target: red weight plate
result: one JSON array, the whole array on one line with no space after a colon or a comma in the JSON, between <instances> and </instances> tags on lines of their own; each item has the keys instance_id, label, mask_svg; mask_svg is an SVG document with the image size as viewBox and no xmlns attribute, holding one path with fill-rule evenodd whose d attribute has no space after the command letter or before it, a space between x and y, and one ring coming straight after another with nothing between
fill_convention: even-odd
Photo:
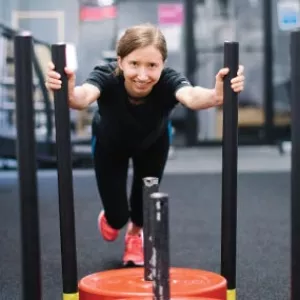
<instances>
[{"instance_id":1,"label":"red weight plate","mask_svg":"<svg viewBox=\"0 0 300 300\"><path fill-rule=\"evenodd\" d=\"M169 300L219 300L221 299L211 298L195 297L173 297ZM139 300L142 298L136 298L133 297L129 298L121 298L117 300L135 300L139 299ZM148 297L150 298L146 297L148 298L143 298L143 300L153 300L153 297Z\"/></svg>"},{"instance_id":2,"label":"red weight plate","mask_svg":"<svg viewBox=\"0 0 300 300\"><path fill-rule=\"evenodd\" d=\"M79 285L79 292L80 300L106 300L128 298L140 298L151 297L152 293L152 282L144 281L144 272L143 268L133 268L131 269L121 269L106 271L89 275L80 280ZM170 268L170 287L171 297L208 297L222 300L226 300L226 296L227 284L225 279L218 274L206 271L194 269L176 268Z\"/></svg>"}]
</instances>

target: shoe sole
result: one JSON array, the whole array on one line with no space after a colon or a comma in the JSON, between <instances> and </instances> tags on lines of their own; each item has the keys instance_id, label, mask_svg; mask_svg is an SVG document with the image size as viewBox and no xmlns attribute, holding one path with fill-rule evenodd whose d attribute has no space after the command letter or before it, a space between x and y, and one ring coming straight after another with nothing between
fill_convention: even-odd
<instances>
[{"instance_id":1,"label":"shoe sole","mask_svg":"<svg viewBox=\"0 0 300 300\"><path fill-rule=\"evenodd\" d=\"M126 262L123 262L123 266L128 267L136 267L134 266L139 267L143 267L144 265L143 261L142 263L137 263L133 261L130 260Z\"/></svg>"}]
</instances>

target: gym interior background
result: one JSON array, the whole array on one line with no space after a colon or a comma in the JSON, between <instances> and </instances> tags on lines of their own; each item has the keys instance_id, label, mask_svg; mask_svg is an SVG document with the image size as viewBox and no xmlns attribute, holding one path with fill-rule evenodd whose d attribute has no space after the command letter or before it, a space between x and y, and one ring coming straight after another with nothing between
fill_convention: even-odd
<instances>
[{"instance_id":1,"label":"gym interior background","mask_svg":"<svg viewBox=\"0 0 300 300\"><path fill-rule=\"evenodd\" d=\"M290 138L290 116L289 33L278 29L276 1L242 0L191 0L187 1L173 0L79 0L49 1L27 0L13 0L0 4L0 68L1 72L0 97L0 157L7 158L14 158L15 106L13 36L17 30L30 30L36 39L35 46L36 63L34 67L36 78L35 82L36 132L38 136L38 154L40 160L50 162L53 158L53 105L50 94L45 90L44 81L46 65L50 58L50 45L61 41L75 45L78 60L77 81L82 82L94 65L110 58L110 54L114 49L116 41L126 27L143 22L151 22L159 25L164 32L168 41L169 51L168 65L184 72L193 83L209 87L213 86L215 73L223 64L223 44L225 40L237 40L240 44L240 62L245 65L246 84L245 91L239 96L239 144L273 144ZM192 112L180 106L172 114L173 125L175 129L174 143L178 146L188 146L220 144L222 137L222 109L211 109L198 112ZM95 107L93 106L84 112L71 111L72 125L72 141L76 146L78 157L83 157L86 153L85 147L90 144L90 120Z\"/></svg>"},{"instance_id":2,"label":"gym interior background","mask_svg":"<svg viewBox=\"0 0 300 300\"><path fill-rule=\"evenodd\" d=\"M110 58L117 38L128 25L149 21L160 25L168 38L170 54L168 64L185 73L196 84L211 86L214 81L214 75L223 62L223 41L233 39L240 42L241 62L245 65L247 78L245 90L240 96L239 115L239 144L271 145L281 140L290 139L290 90L289 33L278 29L276 0L205 0L169 1L121 0L91 1L55 0L49 1L27 0L2 0L0 4L0 158L15 158L16 131L13 38L18 29L30 30L35 38L34 57L34 89L37 147L37 158L40 166L51 165L55 160L53 110L52 97L45 89L44 80L46 65L50 58L50 44L62 41L75 45L78 57L77 80L82 81L94 65ZM238 196L237 287L238 299L267 300L278 300L289 299L290 289L290 187L290 157L263 147L244 147L239 153ZM178 106L172 117L175 130L175 144L179 146L200 146L180 154L180 158L169 165L162 188L170 194L173 206L170 210L172 265L203 269L220 272L221 186L221 147L198 149L206 145L221 145L222 110L208 110L194 114ZM123 240L118 240L116 246L104 243L100 238L95 224L100 204L93 171L74 170L74 185L78 254L79 277L101 270L118 268ZM0 256L0 299L17 299L21 298L20 277L21 266L20 221L20 205L17 172L0 172L0 235L1 239ZM62 289L59 230L59 212L56 169L39 175L39 200L40 208L43 288L45 300L59 299ZM83 112L71 111L73 154L74 162L90 159L90 152L85 150L90 148L90 117L95 107ZM295 216L300 210L294 209ZM294 237L299 236L295 230Z\"/></svg>"}]
</instances>

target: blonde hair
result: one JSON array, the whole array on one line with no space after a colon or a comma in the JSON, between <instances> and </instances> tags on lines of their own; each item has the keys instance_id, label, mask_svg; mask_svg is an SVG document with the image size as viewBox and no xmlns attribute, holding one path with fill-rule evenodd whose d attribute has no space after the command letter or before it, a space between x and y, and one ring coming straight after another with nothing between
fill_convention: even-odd
<instances>
[{"instance_id":1,"label":"blonde hair","mask_svg":"<svg viewBox=\"0 0 300 300\"><path fill-rule=\"evenodd\" d=\"M167 58L167 46L166 41L164 36L159 28L149 23L145 23L128 28L120 39L117 43L116 52L117 56L121 58L121 59L125 57L135 50L139 48L146 47L152 45L156 47L160 52L164 62ZM122 73L118 66L115 73L118 75Z\"/></svg>"}]
</instances>

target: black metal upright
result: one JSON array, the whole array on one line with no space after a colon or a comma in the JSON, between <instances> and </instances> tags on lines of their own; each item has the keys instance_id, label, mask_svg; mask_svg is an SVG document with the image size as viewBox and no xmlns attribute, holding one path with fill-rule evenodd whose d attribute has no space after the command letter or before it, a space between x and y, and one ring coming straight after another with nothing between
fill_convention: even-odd
<instances>
[{"instance_id":1,"label":"black metal upright","mask_svg":"<svg viewBox=\"0 0 300 300\"><path fill-rule=\"evenodd\" d=\"M153 236L151 235L152 231L151 232L150 226L152 222L152 218L150 201L151 201L150 195L153 193L158 192L159 183L159 179L156 177L147 177L143 179L143 223L144 245L144 281L151 281L152 277L151 262L152 256Z\"/></svg>"},{"instance_id":2,"label":"black metal upright","mask_svg":"<svg viewBox=\"0 0 300 300\"><path fill-rule=\"evenodd\" d=\"M153 257L151 261L152 265L153 290L154 300L170 300L170 273L170 264L169 241L169 211L168 204L169 198L167 194L157 192L150 195L151 200L150 203L150 208L152 212L153 216L151 223L150 230L153 237L153 247L152 251Z\"/></svg>"},{"instance_id":3,"label":"black metal upright","mask_svg":"<svg viewBox=\"0 0 300 300\"><path fill-rule=\"evenodd\" d=\"M32 55L33 47L33 40L31 34L25 33L16 36L14 42L15 70L16 98L17 138L17 149L18 171L20 202L22 259L22 299L27 300L42 300L40 255L39 217L36 166L36 152L34 116L33 89Z\"/></svg>"},{"instance_id":4,"label":"black metal upright","mask_svg":"<svg viewBox=\"0 0 300 300\"><path fill-rule=\"evenodd\" d=\"M300 224L300 220L299 216L300 212L300 138L300 120L299 116L300 108L300 37L300 31L296 31L291 33L291 48L290 52L291 54L291 85L292 89L291 94L292 97L291 102L291 140L292 144L291 161L291 299L296 300L300 299Z\"/></svg>"},{"instance_id":5,"label":"black metal upright","mask_svg":"<svg viewBox=\"0 0 300 300\"><path fill-rule=\"evenodd\" d=\"M264 86L263 84L264 92L264 117L265 115L264 131L265 141L268 143L272 143L274 139L274 115L273 94L273 66L274 58L273 53L272 14L273 11L272 6L278 1L268 0L262 1L263 9L263 17L262 15L264 26L263 30L264 34L264 53L263 74L263 78Z\"/></svg>"},{"instance_id":6,"label":"black metal upright","mask_svg":"<svg viewBox=\"0 0 300 300\"><path fill-rule=\"evenodd\" d=\"M195 42L195 31L194 27L195 21L195 16L196 0L185 0L185 10L184 8L185 16L184 36L185 52L185 67L186 75L189 81L194 85L196 80L197 60L197 54ZM190 109L187 109L185 122L186 126L186 140L187 146L193 146L197 144L198 126L197 116L197 112Z\"/></svg>"},{"instance_id":7,"label":"black metal upright","mask_svg":"<svg viewBox=\"0 0 300 300\"><path fill-rule=\"evenodd\" d=\"M221 250L221 273L226 279L228 283L228 292L234 294L236 286L236 246L237 224L237 156L238 142L238 95L232 90L230 80L237 76L239 57L239 44L236 42L224 42L224 67L227 67L231 70L224 80L223 129L222 169L222 227ZM232 300L234 297L230 297Z\"/></svg>"},{"instance_id":8,"label":"black metal upright","mask_svg":"<svg viewBox=\"0 0 300 300\"><path fill-rule=\"evenodd\" d=\"M58 177L59 199L60 221L61 252L63 287L63 294L77 294L78 289L77 284L77 268L76 245L75 225L74 202L73 188L72 165L71 149L70 130L70 116L68 102L68 85L67 76L64 70L66 63L66 44L56 44L52 46L52 59L55 66L55 70L61 75L62 85L62 89L54 91L55 109L56 143Z\"/></svg>"}]
</instances>

